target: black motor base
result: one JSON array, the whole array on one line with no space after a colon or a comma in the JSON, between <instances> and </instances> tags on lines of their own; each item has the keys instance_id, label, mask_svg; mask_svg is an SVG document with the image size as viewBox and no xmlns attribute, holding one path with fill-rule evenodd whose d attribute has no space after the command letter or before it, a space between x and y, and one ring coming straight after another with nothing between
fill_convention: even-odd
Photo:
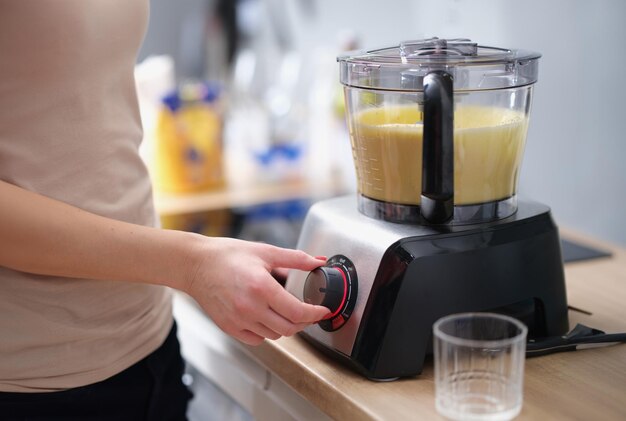
<instances>
[{"instance_id":1,"label":"black motor base","mask_svg":"<svg viewBox=\"0 0 626 421\"><path fill-rule=\"evenodd\" d=\"M547 208L542 207L523 218L518 217L486 225L481 225L458 232L443 231L439 234L404 238L389 247L384 255L367 302L351 357L341 357L368 378L381 380L415 375L421 373L426 355L432 352L432 325L439 318L449 314L465 312L491 311L509 314L525 322L529 328L529 338L562 335L568 331L568 313L563 268L558 231Z\"/></svg>"}]
</instances>

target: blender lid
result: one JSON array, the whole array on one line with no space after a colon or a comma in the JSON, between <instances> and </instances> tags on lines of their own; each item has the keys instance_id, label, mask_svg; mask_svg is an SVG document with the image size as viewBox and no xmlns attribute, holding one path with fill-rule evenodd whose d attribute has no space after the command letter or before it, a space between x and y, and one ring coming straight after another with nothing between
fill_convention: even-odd
<instances>
[{"instance_id":1,"label":"blender lid","mask_svg":"<svg viewBox=\"0 0 626 421\"><path fill-rule=\"evenodd\" d=\"M347 86L378 90L423 91L423 77L432 71L442 70L453 76L454 91L469 91L513 88L531 84L537 82L539 52L482 46L467 39L440 39L435 37L427 39L403 42L396 46L371 50L352 51L339 56L337 59L340 65L340 82Z\"/></svg>"}]
</instances>

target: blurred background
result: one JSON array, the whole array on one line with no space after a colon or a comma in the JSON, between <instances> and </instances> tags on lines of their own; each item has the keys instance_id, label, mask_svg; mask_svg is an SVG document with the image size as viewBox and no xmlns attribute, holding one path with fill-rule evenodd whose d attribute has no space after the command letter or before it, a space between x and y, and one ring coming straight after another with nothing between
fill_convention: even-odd
<instances>
[{"instance_id":1,"label":"blurred background","mask_svg":"<svg viewBox=\"0 0 626 421\"><path fill-rule=\"evenodd\" d=\"M295 247L302 220L311 203L321 198L355 191L355 177L346 125L336 56L344 50L398 45L399 41L433 37L468 38L483 45L540 51L542 55L519 187L519 196L549 204L559 225L626 247L626 143L624 128L626 17L626 3L622 0L524 0L395 0L391 1L357 0L151 0L150 24L138 60L136 75L145 134L141 152L155 181L156 204L163 226L211 235L225 235ZM189 414L191 420L251 420L253 416L191 365L184 379L196 392ZM225 364L224 378L232 377Z\"/></svg>"},{"instance_id":2,"label":"blurred background","mask_svg":"<svg viewBox=\"0 0 626 421\"><path fill-rule=\"evenodd\" d=\"M157 189L167 194L238 188L275 183L319 185L312 198L354 190L354 179L349 142L344 124L336 55L347 49L396 45L399 41L437 36L443 38L465 37L484 45L535 50L542 53L519 189L520 196L549 204L559 225L626 246L626 172L624 161L626 146L622 124L626 86L624 82L626 30L626 2L619 0L560 0L546 1L474 0L397 0L384 2L361 0L326 1L301 0L152 0L150 25L138 60L137 75L146 135L143 153L153 171L176 171L158 164L161 145L153 139L173 134L178 121L162 117L162 106L183 119L203 119L207 112L214 123L197 130L214 135L219 158L210 165L221 170L216 174L205 174L203 185L164 185L156 175ZM225 233L210 225L220 217L246 239L273 234L278 244L292 245L297 237L297 221L306 211L307 203L295 195L278 205L236 199L227 215L217 206L181 208L163 206L167 225L215 234ZM270 218L279 224L275 230L253 223ZM176 88L176 94L164 102L162 96Z\"/></svg>"}]
</instances>

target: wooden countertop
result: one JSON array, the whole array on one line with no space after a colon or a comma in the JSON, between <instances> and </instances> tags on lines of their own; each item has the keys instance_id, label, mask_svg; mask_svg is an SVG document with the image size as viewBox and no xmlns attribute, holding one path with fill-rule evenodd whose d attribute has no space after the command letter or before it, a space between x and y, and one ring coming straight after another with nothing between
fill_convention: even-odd
<instances>
[{"instance_id":1,"label":"wooden countertop","mask_svg":"<svg viewBox=\"0 0 626 421\"><path fill-rule=\"evenodd\" d=\"M245 347L248 353L287 383L296 391L332 418L340 420L380 420L445 419L436 413L434 402L434 386L432 361L428 362L422 374L416 377L387 383L378 383L367 380L317 351L298 336L272 341L266 341L258 347ZM626 344L609 347L537 357L526 361L523 409L518 420L626 420ZM612 257L569 263L565 267L568 300L569 305L592 313L592 316L570 310L570 326L580 323L612 333L626 331L626 249L593 240L570 231L562 232L562 236L570 240L611 251Z\"/></svg>"}]
</instances>

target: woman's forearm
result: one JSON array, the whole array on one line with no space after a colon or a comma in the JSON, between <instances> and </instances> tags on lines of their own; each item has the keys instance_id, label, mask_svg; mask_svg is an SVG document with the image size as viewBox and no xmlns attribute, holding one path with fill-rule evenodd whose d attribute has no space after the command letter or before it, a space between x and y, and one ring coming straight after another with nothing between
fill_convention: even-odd
<instances>
[{"instance_id":1,"label":"woman's forearm","mask_svg":"<svg viewBox=\"0 0 626 421\"><path fill-rule=\"evenodd\" d=\"M226 238L208 237L184 232L163 230L122 222L96 215L0 181L0 265L24 272L68 277L137 282L165 285L184 291L191 295L222 330L245 343L258 344L265 338L276 339L296 332L328 315L327 308L303 303L283 289L270 274L277 269L295 269L309 271L323 264L326 258L315 258L301 251L280 248L269 245Z\"/></svg>"},{"instance_id":2,"label":"woman's forearm","mask_svg":"<svg viewBox=\"0 0 626 421\"><path fill-rule=\"evenodd\" d=\"M184 268L189 266L184 263L192 255L189 251L195 240L195 235L183 232L162 230L126 223L96 215L66 204L0 181L0 265L21 271L38 274L82 278L116 280L166 285L185 290L186 274Z\"/></svg>"}]
</instances>

